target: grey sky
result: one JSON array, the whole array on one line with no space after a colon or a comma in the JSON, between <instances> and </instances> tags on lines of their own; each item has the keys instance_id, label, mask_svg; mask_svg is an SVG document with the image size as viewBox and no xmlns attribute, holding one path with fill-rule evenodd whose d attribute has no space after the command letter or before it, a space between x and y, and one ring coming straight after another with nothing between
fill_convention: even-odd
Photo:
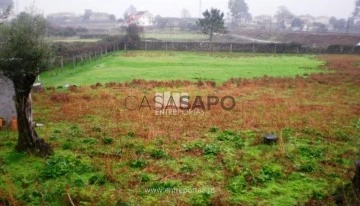
<instances>
[{"instance_id":1,"label":"grey sky","mask_svg":"<svg viewBox=\"0 0 360 206\"><path fill-rule=\"evenodd\" d=\"M199 0L35 0L36 6L39 9L46 14L67 11L81 13L86 9L91 9L95 11L101 11L115 14L117 17L121 17L127 7L132 4L139 10L148 10L154 14L159 14L162 16L180 16L181 9L184 8L188 9L193 17L199 17ZM253 15L266 14L274 14L280 5L286 5L295 15L304 14L310 14L316 16L322 16L322 15L346 18L350 15L354 7L354 0L246 0ZM202 9L213 7L215 7L227 12L228 11L227 6L228 0L202 0ZM31 4L34 0L18 0L21 9Z\"/></svg>"}]
</instances>

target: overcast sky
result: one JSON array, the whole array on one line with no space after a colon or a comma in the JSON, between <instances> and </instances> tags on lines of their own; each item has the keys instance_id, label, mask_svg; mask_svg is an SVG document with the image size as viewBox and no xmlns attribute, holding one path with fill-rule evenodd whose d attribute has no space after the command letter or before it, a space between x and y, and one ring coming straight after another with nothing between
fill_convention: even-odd
<instances>
[{"instance_id":1,"label":"overcast sky","mask_svg":"<svg viewBox=\"0 0 360 206\"><path fill-rule=\"evenodd\" d=\"M193 17L199 17L199 1L201 0L18 0L20 10L28 6L34 1L35 1L36 7L45 13L45 14L68 11L80 14L86 9L91 9L94 11L100 11L114 14L118 17L122 17L125 9L132 3L138 10L148 10L155 15L158 14L162 16L172 16L176 17L180 16L181 9L184 8L188 9ZM295 15L306 14L310 14L316 16L333 16L347 18L352 12L354 8L354 0L246 0L253 15L266 14L274 14L279 6L283 5L288 7ZM212 7L218 8L224 11L228 12L227 5L229 0L202 0L202 10Z\"/></svg>"}]
</instances>

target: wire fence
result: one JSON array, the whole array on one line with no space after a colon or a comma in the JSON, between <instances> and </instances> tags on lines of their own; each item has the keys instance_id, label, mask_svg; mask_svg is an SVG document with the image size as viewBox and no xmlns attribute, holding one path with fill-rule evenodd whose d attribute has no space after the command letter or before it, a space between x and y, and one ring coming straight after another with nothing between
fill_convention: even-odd
<instances>
[{"instance_id":1,"label":"wire fence","mask_svg":"<svg viewBox=\"0 0 360 206\"><path fill-rule=\"evenodd\" d=\"M228 52L261 53L284 54L360 54L360 46L354 46L332 45L327 48L315 47L306 47L299 44L273 43L221 43L199 42L189 42L167 41L140 41L142 42L129 44L127 43L118 43L110 44L100 47L55 57L53 63L54 67L57 68L64 69L65 65L75 68L86 63L91 63L102 57L106 56L110 53L118 51L138 50L151 51L151 50L158 51L181 51L204 52Z\"/></svg>"}]
</instances>

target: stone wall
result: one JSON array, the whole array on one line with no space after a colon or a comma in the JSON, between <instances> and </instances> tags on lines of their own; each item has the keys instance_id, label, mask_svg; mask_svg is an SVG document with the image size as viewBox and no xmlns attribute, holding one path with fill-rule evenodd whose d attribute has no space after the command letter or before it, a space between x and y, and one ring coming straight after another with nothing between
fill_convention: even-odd
<instances>
[{"instance_id":1,"label":"stone wall","mask_svg":"<svg viewBox=\"0 0 360 206\"><path fill-rule=\"evenodd\" d=\"M14 89L12 83L9 79L5 77L0 73L0 117L4 118L6 122L6 123L8 126L11 122L11 118L14 116L16 116L15 104L13 99L14 93Z\"/></svg>"}]
</instances>

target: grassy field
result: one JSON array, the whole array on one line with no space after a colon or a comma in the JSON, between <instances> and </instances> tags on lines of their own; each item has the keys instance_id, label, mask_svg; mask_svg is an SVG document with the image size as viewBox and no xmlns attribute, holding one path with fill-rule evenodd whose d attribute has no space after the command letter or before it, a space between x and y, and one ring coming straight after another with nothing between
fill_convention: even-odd
<instances>
[{"instance_id":1,"label":"grassy field","mask_svg":"<svg viewBox=\"0 0 360 206\"><path fill-rule=\"evenodd\" d=\"M50 39L54 42L63 42L67 43L82 42L88 43L89 42L97 42L101 40L101 39L92 38L90 39L84 39L77 37L73 37L65 38L67 37L61 38L54 38L56 37Z\"/></svg>"},{"instance_id":2,"label":"grassy field","mask_svg":"<svg viewBox=\"0 0 360 206\"><path fill-rule=\"evenodd\" d=\"M0 206L2 201L11 205L72 205L127 205L243 205L247 206L332 205L336 204L332 194L348 195L345 185L351 183L354 173L354 161L360 158L360 81L359 56L333 55L316 57L320 60L303 56L258 56L246 58L235 54L231 57L219 57L220 54L199 54L194 61L203 68L217 68L218 62L225 69L234 65L256 65L256 61L265 67L280 65L285 68L275 73L281 76L285 69L301 67L300 61L308 67L315 67L325 61L329 72L310 74L306 77L264 77L253 79L233 79L220 85L173 81L134 81L130 83L114 83L105 85L72 87L65 91L49 88L44 92L33 95L35 122L45 124L36 131L55 148L55 155L46 160L14 151L17 133L6 130L0 131ZM141 100L145 95L151 100L155 93L164 91L179 92L188 92L191 97L198 95L203 97L214 95L221 97L230 95L236 98L236 107L231 111L224 111L218 104L200 115L157 116L155 112L146 108L134 111L127 110L123 103L128 96L134 96ZM161 67L158 59L173 60L173 68L180 68L184 58L191 62L190 53L154 53L132 52L127 54L119 53L104 59L102 64L109 66L114 65L119 74L138 69ZM95 70L99 80L104 73L98 72L100 61L72 71L70 69L57 76L49 73L45 80L54 85L65 83L55 79L66 74L78 83L89 84L96 82L96 78L88 80L87 69ZM280 138L275 145L263 144L263 136L270 133L275 134ZM357 205L350 196L346 196L347 205ZM109 78L101 81L114 81L110 74L106 74ZM124 65L125 71L118 67L119 62ZM297 73L292 71L287 76L293 76ZM256 71L261 76L268 73ZM171 69L169 61L166 68ZM187 73L179 71L184 77ZM287 68L285 62L292 65ZM312 69L303 69L309 73ZM143 72L142 77L149 74Z\"/></svg>"},{"instance_id":3,"label":"grassy field","mask_svg":"<svg viewBox=\"0 0 360 206\"><path fill-rule=\"evenodd\" d=\"M82 85L89 85L97 83L116 82L121 82L130 81L134 79L157 80L186 80L193 81L204 80L213 81L217 83L223 83L231 78L248 78L261 77L265 75L275 77L293 77L319 72L325 72L318 67L324 64L313 56L303 55L296 56L292 55L267 55L216 53L172 52L150 51L132 51L127 53L121 52L115 53L102 59L80 66L75 69L68 67L62 73L59 69L41 74L41 80L45 86L59 86L67 84Z\"/></svg>"},{"instance_id":4,"label":"grassy field","mask_svg":"<svg viewBox=\"0 0 360 206\"><path fill-rule=\"evenodd\" d=\"M204 41L209 39L210 38L206 35L201 34L197 33L183 33L179 32L175 33L144 33L142 38L149 39L149 38L154 39L166 41L197 41L201 40Z\"/></svg>"}]
</instances>

